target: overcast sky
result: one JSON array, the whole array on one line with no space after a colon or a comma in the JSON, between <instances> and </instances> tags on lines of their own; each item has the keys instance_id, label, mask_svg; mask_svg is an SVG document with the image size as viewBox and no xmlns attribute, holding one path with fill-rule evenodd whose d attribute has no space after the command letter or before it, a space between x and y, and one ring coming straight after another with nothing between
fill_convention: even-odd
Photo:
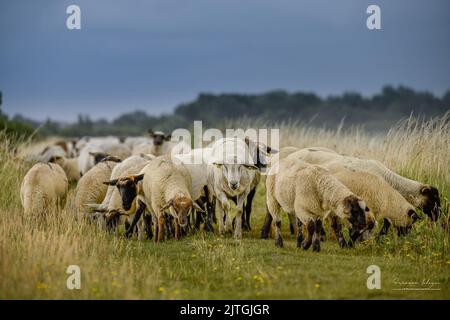
<instances>
[{"instance_id":1,"label":"overcast sky","mask_svg":"<svg viewBox=\"0 0 450 320\"><path fill-rule=\"evenodd\" d=\"M78 113L90 114L94 118L104 117L110 119L124 112L140 109L152 114L168 113L179 103L193 100L199 92L219 93L224 92L258 93L274 89L285 89L289 91L312 91L324 96L351 90L370 95L378 91L384 84L403 85L441 95L450 88L450 0L429 0L366 1L362 0L176 0L96 0L46 1L1 0L0 5L0 89L3 93L3 110L10 115L18 113L37 119L75 120ZM382 31L371 31L366 28L366 9L369 4L378 4L381 8ZM81 7L81 30L67 30L66 25L66 7L74 3Z\"/></svg>"}]
</instances>

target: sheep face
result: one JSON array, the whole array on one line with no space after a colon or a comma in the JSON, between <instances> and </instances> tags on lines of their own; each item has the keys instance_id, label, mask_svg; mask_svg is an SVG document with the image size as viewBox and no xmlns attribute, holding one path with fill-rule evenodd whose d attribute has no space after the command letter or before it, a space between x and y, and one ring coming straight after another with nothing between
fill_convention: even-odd
<instances>
[{"instance_id":1,"label":"sheep face","mask_svg":"<svg viewBox=\"0 0 450 320\"><path fill-rule=\"evenodd\" d=\"M204 210L197 205L192 199L186 196L181 195L176 197L168 202L166 204L162 209L164 211L169 210L170 214L174 217L176 222L179 226L184 227L188 224L188 218L193 208L199 211L204 212Z\"/></svg>"},{"instance_id":2,"label":"sheep face","mask_svg":"<svg viewBox=\"0 0 450 320\"><path fill-rule=\"evenodd\" d=\"M407 213L408 219L409 217L408 222L406 226L398 226L397 228L398 236L403 236L407 235L410 231L412 227L412 226L416 221L420 219L420 218L415 211L416 210L410 209L409 209Z\"/></svg>"},{"instance_id":3,"label":"sheep face","mask_svg":"<svg viewBox=\"0 0 450 320\"><path fill-rule=\"evenodd\" d=\"M105 182L104 184L117 187L121 196L122 204L123 209L130 210L134 200L136 198L138 190L138 185L137 187L138 182L142 180L145 174L141 174L139 175L135 175L127 177L115 179Z\"/></svg>"},{"instance_id":4,"label":"sheep face","mask_svg":"<svg viewBox=\"0 0 450 320\"><path fill-rule=\"evenodd\" d=\"M432 221L436 221L438 219L440 211L440 201L439 192L437 188L428 185L424 185L420 190L420 192L423 197L423 202L422 209L424 213L432 219Z\"/></svg>"},{"instance_id":5,"label":"sheep face","mask_svg":"<svg viewBox=\"0 0 450 320\"><path fill-rule=\"evenodd\" d=\"M257 168L261 170L267 168L267 167L268 156L270 156L279 152L278 151L260 142L256 142L247 137L245 138L245 142L251 151L252 150L253 150L254 158L254 162Z\"/></svg>"},{"instance_id":6,"label":"sheep face","mask_svg":"<svg viewBox=\"0 0 450 320\"><path fill-rule=\"evenodd\" d=\"M162 132L158 131L157 132L153 132L150 128L148 132L153 141L153 144L156 146L161 146L164 142L165 141L170 141L171 139L171 135L166 135Z\"/></svg>"},{"instance_id":7,"label":"sheep face","mask_svg":"<svg viewBox=\"0 0 450 320\"><path fill-rule=\"evenodd\" d=\"M365 206L365 202L359 199L355 196L349 196L344 199L343 205L344 209L344 214L348 220L351 224L353 230L363 230L366 226L366 208L368 212L370 210Z\"/></svg>"},{"instance_id":8,"label":"sheep face","mask_svg":"<svg viewBox=\"0 0 450 320\"><path fill-rule=\"evenodd\" d=\"M215 163L216 167L220 169L225 182L227 187L234 193L238 192L241 185L241 180L244 173L244 170L248 169L253 170L259 169L254 165L234 164L221 164Z\"/></svg>"}]
</instances>

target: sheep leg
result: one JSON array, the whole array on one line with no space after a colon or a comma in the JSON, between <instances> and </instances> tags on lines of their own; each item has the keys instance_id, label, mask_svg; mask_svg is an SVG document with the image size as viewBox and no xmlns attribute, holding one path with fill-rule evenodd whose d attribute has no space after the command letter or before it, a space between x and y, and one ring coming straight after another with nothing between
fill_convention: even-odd
<instances>
[{"instance_id":1,"label":"sheep leg","mask_svg":"<svg viewBox=\"0 0 450 320\"><path fill-rule=\"evenodd\" d=\"M302 247L304 250L308 250L311 245L313 241L313 235L315 231L315 222L312 220L310 220L306 225L307 232L307 236L306 237L303 241L302 243Z\"/></svg>"},{"instance_id":2,"label":"sheep leg","mask_svg":"<svg viewBox=\"0 0 450 320\"><path fill-rule=\"evenodd\" d=\"M252 204L254 197L256 193L256 188L253 188L248 194L245 206L244 217L243 222L244 222L243 226L244 230L249 231L251 230L250 219L250 217L252 209Z\"/></svg>"},{"instance_id":3,"label":"sheep leg","mask_svg":"<svg viewBox=\"0 0 450 320\"><path fill-rule=\"evenodd\" d=\"M142 214L145 210L146 209L146 205L141 201L138 202L138 207L134 216L131 224L127 230L126 230L125 235L128 239L130 237L134 230L134 229Z\"/></svg>"},{"instance_id":4,"label":"sheep leg","mask_svg":"<svg viewBox=\"0 0 450 320\"><path fill-rule=\"evenodd\" d=\"M144 230L146 234L146 238L149 240L151 240L153 236L152 227L152 220L150 215L144 214Z\"/></svg>"},{"instance_id":5,"label":"sheep leg","mask_svg":"<svg viewBox=\"0 0 450 320\"><path fill-rule=\"evenodd\" d=\"M204 226L204 230L208 232L213 232L214 230L214 229L211 222L212 222L213 208L213 204L209 202L207 202L206 205L206 218Z\"/></svg>"},{"instance_id":6,"label":"sheep leg","mask_svg":"<svg viewBox=\"0 0 450 320\"><path fill-rule=\"evenodd\" d=\"M176 220L175 218L174 220L175 234L175 238L176 240L180 240L181 238L181 228L177 221Z\"/></svg>"},{"instance_id":7,"label":"sheep leg","mask_svg":"<svg viewBox=\"0 0 450 320\"><path fill-rule=\"evenodd\" d=\"M342 248L347 247L348 245L345 239L342 231L342 227L337 216L333 215L331 218L331 226L338 240L339 246Z\"/></svg>"},{"instance_id":8,"label":"sheep leg","mask_svg":"<svg viewBox=\"0 0 450 320\"><path fill-rule=\"evenodd\" d=\"M152 215L152 221L155 227L155 233L154 238L155 242L158 242L159 236L159 225L158 220L155 215Z\"/></svg>"},{"instance_id":9,"label":"sheep leg","mask_svg":"<svg viewBox=\"0 0 450 320\"><path fill-rule=\"evenodd\" d=\"M246 197L245 195L240 195L238 198L237 205L236 222L235 231L234 235L235 239L242 239L242 222L243 224L242 217L244 209L244 201Z\"/></svg>"},{"instance_id":10,"label":"sheep leg","mask_svg":"<svg viewBox=\"0 0 450 320\"><path fill-rule=\"evenodd\" d=\"M166 226L166 220L164 216L162 214L158 219L159 228L158 237L158 242L162 242L165 240Z\"/></svg>"},{"instance_id":11,"label":"sheep leg","mask_svg":"<svg viewBox=\"0 0 450 320\"><path fill-rule=\"evenodd\" d=\"M297 233L297 229L296 231L297 224L296 217L294 213L288 213L288 216L290 224L290 231L291 235L296 235Z\"/></svg>"},{"instance_id":12,"label":"sheep leg","mask_svg":"<svg viewBox=\"0 0 450 320\"><path fill-rule=\"evenodd\" d=\"M319 219L317 219L314 223L314 232L312 240L313 244L313 251L316 252L320 252L320 242L322 227L322 221Z\"/></svg>"},{"instance_id":13,"label":"sheep leg","mask_svg":"<svg viewBox=\"0 0 450 320\"><path fill-rule=\"evenodd\" d=\"M388 219L384 219L382 228L379 233L377 237L377 239L379 239L383 236L387 235L388 232L391 224Z\"/></svg>"},{"instance_id":14,"label":"sheep leg","mask_svg":"<svg viewBox=\"0 0 450 320\"><path fill-rule=\"evenodd\" d=\"M260 239L268 239L272 222L273 220L272 216L269 211L267 207L266 208L266 214L264 224L261 230L260 237Z\"/></svg>"},{"instance_id":15,"label":"sheep leg","mask_svg":"<svg viewBox=\"0 0 450 320\"><path fill-rule=\"evenodd\" d=\"M304 242L304 238L302 230L302 225L303 225L300 219L296 218L297 224L297 231L296 242L297 248L300 248L302 245L303 240Z\"/></svg>"},{"instance_id":16,"label":"sheep leg","mask_svg":"<svg viewBox=\"0 0 450 320\"><path fill-rule=\"evenodd\" d=\"M281 208L280 206L272 196L269 192L267 195L267 207L272 217L272 219L275 223L275 246L280 248L283 247L283 242L281 234L281 218L280 214Z\"/></svg>"}]
</instances>

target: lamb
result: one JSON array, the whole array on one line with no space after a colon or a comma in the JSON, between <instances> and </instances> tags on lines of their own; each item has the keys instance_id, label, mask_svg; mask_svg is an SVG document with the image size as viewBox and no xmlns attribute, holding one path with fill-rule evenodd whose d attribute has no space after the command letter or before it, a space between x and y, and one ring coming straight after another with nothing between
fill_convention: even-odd
<instances>
[{"instance_id":1,"label":"lamb","mask_svg":"<svg viewBox=\"0 0 450 320\"><path fill-rule=\"evenodd\" d=\"M53 208L62 208L64 207L68 190L68 183L67 178L63 170L59 165L52 163L37 163L28 171L23 180L21 185L20 194L21 203L24 209L25 216L30 216L32 215L41 216Z\"/></svg>"},{"instance_id":2,"label":"lamb","mask_svg":"<svg viewBox=\"0 0 450 320\"><path fill-rule=\"evenodd\" d=\"M126 232L126 236L130 235L145 209L147 209L152 212L152 216L155 227L155 242L163 242L165 238L166 216L167 211L173 218L175 230L175 238L180 240L181 234L181 228L186 226L188 222L188 217L192 209L203 211L195 202L192 198L192 183L190 174L184 165L179 165L175 164L171 161L169 156L163 156L155 159L143 169L138 177L142 180L139 190L138 201L138 208L130 226Z\"/></svg>"},{"instance_id":3,"label":"lamb","mask_svg":"<svg viewBox=\"0 0 450 320\"><path fill-rule=\"evenodd\" d=\"M74 206L78 218L90 217L89 212L89 205L95 203L100 204L104 200L107 190L107 186L102 182L109 180L112 170L120 160L112 157L107 157L97 164L90 170L86 174L81 177L77 185L75 192Z\"/></svg>"},{"instance_id":4,"label":"lamb","mask_svg":"<svg viewBox=\"0 0 450 320\"><path fill-rule=\"evenodd\" d=\"M366 171L354 169L340 165L336 165L328 169L336 178L350 190L365 200L372 211L376 219L384 218L384 227L379 235L385 235L389 229L390 223L397 227L399 234L404 234L410 229L412 225L418 218L414 206L405 200L401 194L394 189L382 178ZM338 232L335 231L339 238Z\"/></svg>"},{"instance_id":5,"label":"lamb","mask_svg":"<svg viewBox=\"0 0 450 320\"><path fill-rule=\"evenodd\" d=\"M328 214L334 214L350 223L352 227L351 241L354 241L363 232L367 229L366 222L366 211L369 211L364 201L353 193L322 167L308 164L294 157L295 152L272 166L266 180L267 192L266 196L268 209L275 223L275 246L283 247L283 243L281 235L281 221L280 212L281 208L290 215L295 215L298 222L298 229L297 246L306 250L313 244L313 251L320 251L320 233L322 229L322 221ZM303 239L301 228L302 224L306 225L308 231L306 239Z\"/></svg>"},{"instance_id":6,"label":"lamb","mask_svg":"<svg viewBox=\"0 0 450 320\"><path fill-rule=\"evenodd\" d=\"M392 171L379 161L375 160L369 160L359 159L354 157L344 156L315 148L306 148L296 152L296 157L309 163L322 165L326 166L333 165L333 163L339 163L354 169L364 170L381 177L387 182L396 190L410 203L415 207L420 209L435 222L438 219L440 211L440 201L438 189L429 185L403 177Z\"/></svg>"},{"instance_id":7,"label":"lamb","mask_svg":"<svg viewBox=\"0 0 450 320\"><path fill-rule=\"evenodd\" d=\"M253 158L250 154L246 142L238 138L228 138L217 141L212 148L211 157L209 161L207 173L208 188L210 196L209 202L212 202L212 197L215 197L217 201L216 205L219 209L219 233L222 234L233 229L230 214L231 206L229 202L232 198L236 198L236 204L237 210L235 231L234 236L237 240L242 238L242 217L244 206L244 202L251 190L250 188L255 177L255 171L259 169L254 163ZM226 220L224 227L224 215Z\"/></svg>"}]
</instances>

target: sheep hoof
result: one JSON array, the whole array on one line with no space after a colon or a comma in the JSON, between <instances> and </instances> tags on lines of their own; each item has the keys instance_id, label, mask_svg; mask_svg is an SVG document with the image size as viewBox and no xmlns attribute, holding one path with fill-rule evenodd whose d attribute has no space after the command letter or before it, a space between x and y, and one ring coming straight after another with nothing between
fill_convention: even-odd
<instances>
[{"instance_id":1,"label":"sheep hoof","mask_svg":"<svg viewBox=\"0 0 450 320\"><path fill-rule=\"evenodd\" d=\"M343 238L339 239L339 245L341 248L345 248L349 246L348 245L346 241L344 240L346 239L341 239Z\"/></svg>"},{"instance_id":2,"label":"sheep hoof","mask_svg":"<svg viewBox=\"0 0 450 320\"><path fill-rule=\"evenodd\" d=\"M209 223L205 223L204 227L204 231L209 232L214 232L214 230L213 226Z\"/></svg>"},{"instance_id":3,"label":"sheep hoof","mask_svg":"<svg viewBox=\"0 0 450 320\"><path fill-rule=\"evenodd\" d=\"M269 237L269 231L264 229L262 231L261 229L260 238L261 239L268 239Z\"/></svg>"},{"instance_id":4,"label":"sheep hoof","mask_svg":"<svg viewBox=\"0 0 450 320\"><path fill-rule=\"evenodd\" d=\"M315 243L314 241L313 248L313 252L320 252L320 243L321 242L317 241Z\"/></svg>"},{"instance_id":5,"label":"sheep hoof","mask_svg":"<svg viewBox=\"0 0 450 320\"><path fill-rule=\"evenodd\" d=\"M283 241L281 237L279 237L275 239L275 246L281 248L283 248Z\"/></svg>"}]
</instances>

